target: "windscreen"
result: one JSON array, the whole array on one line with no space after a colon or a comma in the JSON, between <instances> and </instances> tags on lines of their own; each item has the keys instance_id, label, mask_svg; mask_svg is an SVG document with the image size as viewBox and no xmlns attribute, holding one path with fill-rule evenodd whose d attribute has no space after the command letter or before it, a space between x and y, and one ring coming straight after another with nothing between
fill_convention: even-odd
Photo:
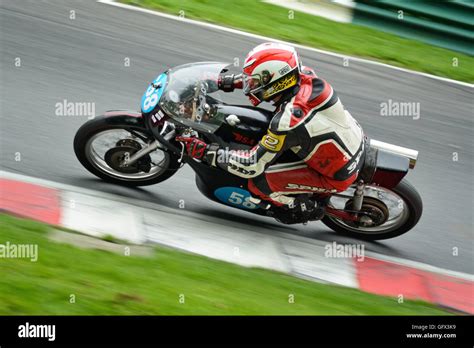
<instances>
[{"instance_id":1,"label":"windscreen","mask_svg":"<svg viewBox=\"0 0 474 348\"><path fill-rule=\"evenodd\" d=\"M220 73L230 64L215 62L204 62L202 63L195 63L179 66L168 71L168 83L161 99L160 106L167 114L177 121L187 124L194 127L200 124L207 124L206 129L213 130L219 126L221 121L213 119L205 110L208 97L211 93L213 98L219 99L216 92L218 89L217 83Z\"/></svg>"}]
</instances>

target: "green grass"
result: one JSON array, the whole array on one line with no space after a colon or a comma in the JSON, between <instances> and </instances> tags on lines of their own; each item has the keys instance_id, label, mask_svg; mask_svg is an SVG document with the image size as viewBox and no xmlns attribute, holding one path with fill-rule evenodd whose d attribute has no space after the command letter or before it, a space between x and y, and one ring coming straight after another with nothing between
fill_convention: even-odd
<instances>
[{"instance_id":1,"label":"green grass","mask_svg":"<svg viewBox=\"0 0 474 348\"><path fill-rule=\"evenodd\" d=\"M185 17L215 23L249 32L332 51L355 56L368 58L390 64L436 75L469 82L474 82L474 57L457 52L423 43L415 40L405 39L395 35L381 32L377 30L356 25L340 23L299 12L294 13L294 19L288 19L288 9L254 0L121 0L122 2L153 9L178 15L180 11L184 11ZM458 66L454 67L452 63L455 56L458 60ZM243 59L247 52L242 52Z\"/></svg>"},{"instance_id":2,"label":"green grass","mask_svg":"<svg viewBox=\"0 0 474 348\"><path fill-rule=\"evenodd\" d=\"M0 244L38 244L39 256L37 263L26 259L0 258L0 315L230 315L347 315L431 315L448 314L444 311L421 301L408 301L399 305L396 299L368 294L353 289L310 282L268 270L247 268L169 249L157 248L153 258L128 256L97 250L81 249L70 245L53 242L47 238L48 226L43 224L0 214ZM185 295L185 304L179 304L180 293ZM288 303L289 293L294 295L295 303ZM76 303L69 303L71 293L75 296Z\"/></svg>"}]
</instances>

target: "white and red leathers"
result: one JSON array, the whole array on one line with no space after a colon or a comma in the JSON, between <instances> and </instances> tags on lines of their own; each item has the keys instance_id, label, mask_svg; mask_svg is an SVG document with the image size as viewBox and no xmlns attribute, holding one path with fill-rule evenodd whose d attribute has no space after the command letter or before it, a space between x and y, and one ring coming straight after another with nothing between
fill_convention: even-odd
<instances>
[{"instance_id":1,"label":"white and red leathers","mask_svg":"<svg viewBox=\"0 0 474 348\"><path fill-rule=\"evenodd\" d=\"M318 77L311 68L301 67L298 84L284 93L276 104L275 114L271 122L267 133L256 146L246 153L229 149L214 149L209 151L214 164L237 176L249 179L249 189L255 195L265 200L272 201L275 205L291 204L294 198L289 195L301 193L314 193L327 194L346 190L355 180L362 163L362 156L364 152L364 136L362 128L343 106L330 84ZM288 163L278 163L279 156L289 151L293 152L298 160ZM217 162L216 158L225 159Z\"/></svg>"}]
</instances>

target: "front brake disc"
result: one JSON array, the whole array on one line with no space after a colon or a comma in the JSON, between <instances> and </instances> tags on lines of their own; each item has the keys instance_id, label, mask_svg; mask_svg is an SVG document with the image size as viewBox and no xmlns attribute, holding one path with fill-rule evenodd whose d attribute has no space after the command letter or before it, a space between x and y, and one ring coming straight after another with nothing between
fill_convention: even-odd
<instances>
[{"instance_id":1,"label":"front brake disc","mask_svg":"<svg viewBox=\"0 0 474 348\"><path fill-rule=\"evenodd\" d=\"M131 156L139 150L135 147L129 146L120 146L109 149L105 154L104 159L107 164L113 169L120 172L128 174L133 174L138 173L141 171L149 172L151 165L151 159L149 155L145 155L136 162L128 166L124 166L123 162L127 156Z\"/></svg>"}]
</instances>

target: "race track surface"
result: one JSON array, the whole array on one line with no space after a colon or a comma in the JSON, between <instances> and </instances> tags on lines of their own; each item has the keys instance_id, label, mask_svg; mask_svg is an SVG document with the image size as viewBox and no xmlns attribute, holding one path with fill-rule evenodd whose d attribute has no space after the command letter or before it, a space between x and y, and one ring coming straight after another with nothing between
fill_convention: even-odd
<instances>
[{"instance_id":1,"label":"race track surface","mask_svg":"<svg viewBox=\"0 0 474 348\"><path fill-rule=\"evenodd\" d=\"M172 66L195 61L212 60L233 62L236 56L242 61L247 51L260 42L256 39L169 19L110 6L92 1L3 1L0 8L1 130L1 169L149 201L178 209L179 199L185 199L187 209L200 213L246 223L250 231L257 224L320 240L355 243L353 239L338 236L320 223L287 227L269 219L243 212L208 201L195 189L193 172L187 167L161 185L139 189L127 189L102 182L83 169L74 156L72 142L75 132L88 117L55 116L56 104L66 100L72 102L95 102L96 114L112 109L138 110L141 96L149 82L160 72ZM331 82L346 107L359 121L369 137L419 150L420 156L416 169L408 174L408 179L419 189L424 201L424 215L416 228L404 236L376 243L366 243L366 249L467 273L474 273L472 214L473 207L472 172L473 97L472 88L370 64L351 62L345 67L341 58L300 49L304 64L315 68L320 76ZM384 117L380 115L380 104L389 100L403 102L420 102L421 117L417 121L410 117ZM75 19L70 19L70 10L75 10ZM21 66L14 65L18 56L21 60ZM458 161L453 161L453 152L457 152ZM454 247L458 247L458 256L453 256ZM130 67L123 66L128 57L130 61ZM245 101L242 97L236 97L235 101Z\"/></svg>"}]
</instances>

